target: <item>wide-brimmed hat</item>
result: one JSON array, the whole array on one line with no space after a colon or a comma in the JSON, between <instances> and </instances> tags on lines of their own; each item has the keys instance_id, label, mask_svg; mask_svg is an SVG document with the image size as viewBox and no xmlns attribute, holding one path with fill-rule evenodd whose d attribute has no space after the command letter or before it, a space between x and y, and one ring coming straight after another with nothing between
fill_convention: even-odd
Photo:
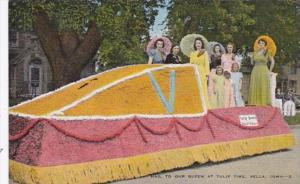
<instances>
[{"instance_id":1,"label":"wide-brimmed hat","mask_svg":"<svg viewBox=\"0 0 300 184\"><path fill-rule=\"evenodd\" d=\"M162 39L164 43L164 47L160 49L162 50L161 51L165 53L166 55L170 53L170 50L172 46L172 42L166 37L160 36L154 36L154 38L153 36L147 45L146 50L147 53L149 53L151 49L155 49L155 44L158 39Z\"/></svg>"},{"instance_id":2,"label":"wide-brimmed hat","mask_svg":"<svg viewBox=\"0 0 300 184\"><path fill-rule=\"evenodd\" d=\"M225 49L223 45L218 42L212 41L211 40L208 44L208 53L210 57L213 53L214 46L218 44L219 46L220 44L220 51L223 53L225 53Z\"/></svg>"},{"instance_id":3,"label":"wide-brimmed hat","mask_svg":"<svg viewBox=\"0 0 300 184\"><path fill-rule=\"evenodd\" d=\"M208 50L208 43L207 39L203 36L199 34L189 34L185 36L181 39L180 46L181 50L183 53L184 54L189 57L192 51L193 52L194 50L194 42L196 38L200 37L202 39L204 46L205 49Z\"/></svg>"},{"instance_id":4,"label":"wide-brimmed hat","mask_svg":"<svg viewBox=\"0 0 300 184\"><path fill-rule=\"evenodd\" d=\"M262 35L258 37L254 43L254 51L257 51L259 48L259 40L263 40L268 44L266 45L268 54L274 57L276 53L277 47L276 49L276 45L272 38L266 35Z\"/></svg>"}]
</instances>

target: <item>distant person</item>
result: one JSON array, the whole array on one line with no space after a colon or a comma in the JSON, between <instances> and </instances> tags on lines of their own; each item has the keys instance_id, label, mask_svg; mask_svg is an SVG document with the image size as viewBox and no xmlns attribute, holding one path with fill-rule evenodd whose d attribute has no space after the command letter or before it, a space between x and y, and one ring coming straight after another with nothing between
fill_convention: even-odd
<instances>
[{"instance_id":1,"label":"distant person","mask_svg":"<svg viewBox=\"0 0 300 184\"><path fill-rule=\"evenodd\" d=\"M283 99L284 95L281 91L280 87L279 89L278 87L276 90L275 98L278 99Z\"/></svg>"},{"instance_id":2,"label":"distant person","mask_svg":"<svg viewBox=\"0 0 300 184\"><path fill-rule=\"evenodd\" d=\"M284 103L290 99L292 99L292 94L290 88L284 95L283 99L283 103Z\"/></svg>"},{"instance_id":3,"label":"distant person","mask_svg":"<svg viewBox=\"0 0 300 184\"><path fill-rule=\"evenodd\" d=\"M97 73L101 71L101 64L99 60L98 59L95 63L95 73Z\"/></svg>"},{"instance_id":4,"label":"distant person","mask_svg":"<svg viewBox=\"0 0 300 184\"><path fill-rule=\"evenodd\" d=\"M276 89L275 98L275 107L279 108L281 113L283 113L283 100L284 96L283 93L282 93L280 88L278 88Z\"/></svg>"},{"instance_id":5,"label":"distant person","mask_svg":"<svg viewBox=\"0 0 300 184\"><path fill-rule=\"evenodd\" d=\"M241 48L237 49L237 51L235 57L235 62L237 62L239 66L240 69L242 65L242 61L244 57L243 56L243 52Z\"/></svg>"},{"instance_id":6,"label":"distant person","mask_svg":"<svg viewBox=\"0 0 300 184\"><path fill-rule=\"evenodd\" d=\"M165 61L163 62L166 64L179 64L181 63L181 59L179 55L178 55L180 51L180 49L179 45L173 45L170 51L170 54L168 54Z\"/></svg>"},{"instance_id":7,"label":"distant person","mask_svg":"<svg viewBox=\"0 0 300 184\"><path fill-rule=\"evenodd\" d=\"M295 104L292 100L291 96L284 104L283 107L284 116L294 116L296 115L296 111Z\"/></svg>"}]
</instances>

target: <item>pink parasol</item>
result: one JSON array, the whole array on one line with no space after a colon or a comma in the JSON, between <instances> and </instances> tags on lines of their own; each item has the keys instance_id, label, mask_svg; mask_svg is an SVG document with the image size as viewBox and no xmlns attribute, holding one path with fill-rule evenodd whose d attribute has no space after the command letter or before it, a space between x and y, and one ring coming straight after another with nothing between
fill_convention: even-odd
<instances>
[{"instance_id":1,"label":"pink parasol","mask_svg":"<svg viewBox=\"0 0 300 184\"><path fill-rule=\"evenodd\" d=\"M146 48L146 52L149 53L151 49L154 49L155 48L155 44L157 39L162 39L164 42L164 47L160 50L163 52L167 55L170 53L170 50L172 46L172 42L166 37L160 36L155 36L153 37L152 37L148 44Z\"/></svg>"}]
</instances>

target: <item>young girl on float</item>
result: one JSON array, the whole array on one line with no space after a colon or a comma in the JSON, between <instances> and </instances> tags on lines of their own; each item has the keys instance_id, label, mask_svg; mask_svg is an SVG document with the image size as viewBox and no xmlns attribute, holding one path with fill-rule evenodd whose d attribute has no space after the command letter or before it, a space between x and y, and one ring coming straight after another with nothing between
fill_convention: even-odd
<instances>
[{"instance_id":1,"label":"young girl on float","mask_svg":"<svg viewBox=\"0 0 300 184\"><path fill-rule=\"evenodd\" d=\"M223 75L224 71L222 67L221 66L217 66L216 69L216 74L211 76L212 78L212 84L213 98L211 98L211 104L213 108L224 108L224 84L225 78Z\"/></svg>"},{"instance_id":2,"label":"young girl on float","mask_svg":"<svg viewBox=\"0 0 300 184\"><path fill-rule=\"evenodd\" d=\"M234 98L235 106L240 107L244 107L244 102L242 98L240 90L241 90L242 86L242 81L243 75L240 71L239 73L239 64L237 63L233 63L232 68L231 76L232 86L233 94Z\"/></svg>"},{"instance_id":3,"label":"young girl on float","mask_svg":"<svg viewBox=\"0 0 300 184\"><path fill-rule=\"evenodd\" d=\"M233 92L231 79L231 75L229 71L224 71L224 79L225 77L224 82L224 108L233 107L235 107L234 97Z\"/></svg>"},{"instance_id":4,"label":"young girl on float","mask_svg":"<svg viewBox=\"0 0 300 184\"><path fill-rule=\"evenodd\" d=\"M216 74L216 68L221 65L221 58L223 53L221 49L221 45L219 44L215 44L213 47L211 56L210 57L210 71L208 85L208 92L210 100L211 102L212 98L215 98L213 92L212 86L213 86L212 76Z\"/></svg>"}]
</instances>

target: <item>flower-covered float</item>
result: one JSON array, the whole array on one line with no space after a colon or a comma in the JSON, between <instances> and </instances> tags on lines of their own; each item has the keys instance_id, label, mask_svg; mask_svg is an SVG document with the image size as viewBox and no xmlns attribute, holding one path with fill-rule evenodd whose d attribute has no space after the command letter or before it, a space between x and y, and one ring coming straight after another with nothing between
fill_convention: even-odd
<instances>
[{"instance_id":1,"label":"flower-covered float","mask_svg":"<svg viewBox=\"0 0 300 184\"><path fill-rule=\"evenodd\" d=\"M249 107L207 110L201 88L201 82L198 71L194 65L132 65L118 68L94 75L10 108L10 130L9 134L10 146L10 177L14 180L21 183L80 183L97 183L134 178L175 168L186 167L196 163L216 162L239 157L247 156L291 148L295 143L294 138L277 108L269 107Z\"/></svg>"}]
</instances>

